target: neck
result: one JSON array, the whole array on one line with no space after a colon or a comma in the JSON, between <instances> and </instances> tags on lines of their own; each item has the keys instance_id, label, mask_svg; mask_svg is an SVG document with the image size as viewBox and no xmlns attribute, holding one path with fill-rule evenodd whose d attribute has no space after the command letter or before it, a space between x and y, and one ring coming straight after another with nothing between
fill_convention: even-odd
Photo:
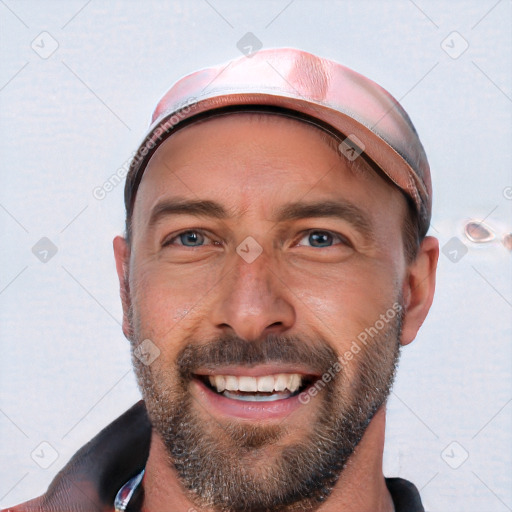
<instances>
[{"instance_id":1,"label":"neck","mask_svg":"<svg viewBox=\"0 0 512 512\"><path fill-rule=\"evenodd\" d=\"M385 410L384 405L374 416L356 449L350 458L337 483L327 500L318 507L314 512L392 512L394 508L382 471L385 424ZM213 512L212 510L200 509L190 499L180 482L176 471L169 458L168 453L160 437L153 430L150 450L143 482L144 490L143 512L151 512L157 510L161 512Z\"/></svg>"}]
</instances>

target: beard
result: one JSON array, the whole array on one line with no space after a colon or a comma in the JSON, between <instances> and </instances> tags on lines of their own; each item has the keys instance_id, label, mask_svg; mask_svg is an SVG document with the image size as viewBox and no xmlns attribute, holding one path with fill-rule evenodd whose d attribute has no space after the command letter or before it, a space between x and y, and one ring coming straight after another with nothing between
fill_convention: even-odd
<instances>
[{"instance_id":1,"label":"beard","mask_svg":"<svg viewBox=\"0 0 512 512\"><path fill-rule=\"evenodd\" d=\"M375 413L385 402L390 392L398 362L403 308L375 335L362 345L349 364L323 339L271 335L256 341L247 341L230 334L203 342L188 340L174 362L162 362L158 359L150 365L143 364L134 354L134 350L143 338L136 319L130 318L132 329L132 359L137 379L153 428L167 448L169 465L174 468L191 501L197 506L225 512L290 512L315 510L329 496ZM289 417L282 424L262 425L235 421L219 422L191 395L190 384L195 370L201 367L214 368L221 365L241 365L251 366L264 363L305 364L324 376L330 374L329 382L322 381L321 391L315 398L315 415L306 428L293 432L295 441L286 440L293 428ZM289 416L302 413L303 405Z\"/></svg>"}]
</instances>

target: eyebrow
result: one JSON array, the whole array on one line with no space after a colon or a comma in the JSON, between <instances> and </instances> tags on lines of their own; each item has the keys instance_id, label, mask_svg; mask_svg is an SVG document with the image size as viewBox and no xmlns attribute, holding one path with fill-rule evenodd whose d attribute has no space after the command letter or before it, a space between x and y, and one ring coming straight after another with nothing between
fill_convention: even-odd
<instances>
[{"instance_id":1,"label":"eyebrow","mask_svg":"<svg viewBox=\"0 0 512 512\"><path fill-rule=\"evenodd\" d=\"M277 223L310 218L326 218L330 217L342 219L350 223L365 237L371 240L374 234L371 221L369 215L354 204L344 201L319 201L315 202L293 202L281 206L273 216L271 220ZM220 203L209 200L192 200L176 198L171 200L167 199L157 204L152 210L148 224L150 228L155 226L163 218L175 215L188 215L202 217L209 217L217 219L224 219L233 217Z\"/></svg>"},{"instance_id":2,"label":"eyebrow","mask_svg":"<svg viewBox=\"0 0 512 512\"><path fill-rule=\"evenodd\" d=\"M195 200L175 199L173 200L166 200L159 203L154 207L151 213L148 225L152 227L158 223L162 219L169 216L178 215L187 215L209 217L223 219L229 216L227 211L217 202L206 200Z\"/></svg>"}]
</instances>

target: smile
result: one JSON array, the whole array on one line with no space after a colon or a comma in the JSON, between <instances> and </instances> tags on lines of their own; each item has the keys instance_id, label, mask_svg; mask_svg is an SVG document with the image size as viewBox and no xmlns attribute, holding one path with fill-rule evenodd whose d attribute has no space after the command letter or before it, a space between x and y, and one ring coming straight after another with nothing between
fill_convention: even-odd
<instances>
[{"instance_id":1,"label":"smile","mask_svg":"<svg viewBox=\"0 0 512 512\"><path fill-rule=\"evenodd\" d=\"M209 389L222 396L234 400L250 402L268 402L287 399L296 396L309 386L312 381L312 377L296 373L281 373L258 376L213 375L205 376L197 376Z\"/></svg>"},{"instance_id":2,"label":"smile","mask_svg":"<svg viewBox=\"0 0 512 512\"><path fill-rule=\"evenodd\" d=\"M191 379L191 393L203 406L209 413L220 419L232 418L266 422L276 420L282 420L296 410L305 408L310 411L312 404L306 406L301 399L301 394L307 391L322 375L320 371L301 364L266 363L261 365L249 366L232 365L198 368Z\"/></svg>"}]
</instances>

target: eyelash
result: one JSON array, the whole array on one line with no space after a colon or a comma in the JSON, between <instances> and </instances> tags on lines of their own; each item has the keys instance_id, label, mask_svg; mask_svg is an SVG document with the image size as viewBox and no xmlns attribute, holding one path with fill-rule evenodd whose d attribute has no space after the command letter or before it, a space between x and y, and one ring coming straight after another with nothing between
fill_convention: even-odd
<instances>
[{"instance_id":1,"label":"eyelash","mask_svg":"<svg viewBox=\"0 0 512 512\"><path fill-rule=\"evenodd\" d=\"M314 233L329 234L333 239L333 245L338 245L342 244L347 246L352 247L352 245L348 239L342 235L336 232L328 230L318 229L310 229L300 234L300 240L304 239L304 238L309 236ZM336 238L339 242L339 244L335 244ZM318 248L327 248L332 246L326 247L315 247Z\"/></svg>"},{"instance_id":2,"label":"eyelash","mask_svg":"<svg viewBox=\"0 0 512 512\"><path fill-rule=\"evenodd\" d=\"M340 243L349 247L353 247L352 243L344 236L334 231L313 228L308 230L304 231L299 234L299 241L312 234L313 233L320 233L327 234L338 240ZM166 247L171 245L182 235L189 233L199 234L214 243L211 245L219 245L222 243L211 240L213 239L208 235L207 232L201 229L186 229L188 230L181 231L170 238L165 239L162 243L162 247ZM194 246L187 246L183 244L177 244L178 246L190 248L201 247L204 245ZM299 243L295 243L293 247L299 246ZM315 247L318 248L327 248L332 246L326 247ZM339 245L334 243L333 243L333 245ZM311 246L309 247L316 248Z\"/></svg>"},{"instance_id":3,"label":"eyelash","mask_svg":"<svg viewBox=\"0 0 512 512\"><path fill-rule=\"evenodd\" d=\"M181 231L174 235L169 238L165 239L162 243L162 247L166 247L173 244L171 243L178 239L182 235L189 233L194 233L199 234L210 240L211 239L204 230L200 229L195 229L191 228L193 229L188 229ZM178 244L179 246L184 247L189 247L182 244ZM219 244L218 242L214 242L215 246ZM189 246L192 248L194 246ZM200 247L202 246L197 246Z\"/></svg>"}]
</instances>

